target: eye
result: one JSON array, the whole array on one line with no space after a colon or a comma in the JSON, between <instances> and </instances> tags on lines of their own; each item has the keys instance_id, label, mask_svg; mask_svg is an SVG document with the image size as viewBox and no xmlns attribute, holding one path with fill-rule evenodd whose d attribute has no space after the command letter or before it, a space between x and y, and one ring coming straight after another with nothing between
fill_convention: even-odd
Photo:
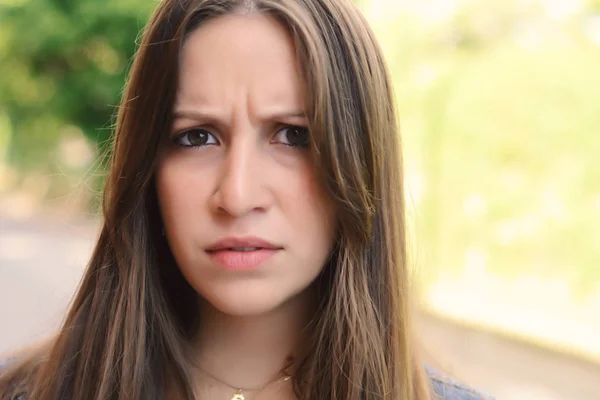
<instances>
[{"instance_id":1,"label":"eye","mask_svg":"<svg viewBox=\"0 0 600 400\"><path fill-rule=\"evenodd\" d=\"M286 126L277 132L276 137L276 142L292 147L305 148L309 147L310 143L310 137L308 128L299 126Z\"/></svg>"},{"instance_id":2,"label":"eye","mask_svg":"<svg viewBox=\"0 0 600 400\"><path fill-rule=\"evenodd\" d=\"M200 147L210 145L219 144L211 133L204 129L196 128L192 128L181 133L176 136L173 140L175 143L183 147Z\"/></svg>"}]
</instances>

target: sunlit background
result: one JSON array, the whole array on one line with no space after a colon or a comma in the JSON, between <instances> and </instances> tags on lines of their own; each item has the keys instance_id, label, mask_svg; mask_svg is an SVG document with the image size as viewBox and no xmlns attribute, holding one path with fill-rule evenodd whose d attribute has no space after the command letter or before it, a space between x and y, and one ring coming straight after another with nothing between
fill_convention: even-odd
<instances>
[{"instance_id":1,"label":"sunlit background","mask_svg":"<svg viewBox=\"0 0 600 400\"><path fill-rule=\"evenodd\" d=\"M359 3L381 42L394 79L404 144L411 225L411 254L425 316L519 343L552 354L594 368L600 364L600 162L595 158L600 152L600 0L364 0ZM3 329L24 314L34 317L45 307L17 297L30 283L32 274L49 296L65 280L72 284L59 298L66 302L79 275L57 278L45 264L26 267L28 257L46 247L80 269L84 267L94 235L94 215L105 170L105 153L116 108L139 33L156 2L145 0L0 0L0 290L0 302L7 302L9 290L15 305L1 314ZM494 383L477 374L481 369L472 365L461 373L511 399L600 399L600 388L589 396L564 394L567 390L531 383L529 392L504 389L501 376ZM11 328L13 335L0 345L0 352L39 332L23 320L23 324ZM73 245L49 244L41 235L55 239L66 229ZM444 362L460 372L460 354ZM21 313L16 305L21 299L31 308Z\"/></svg>"}]
</instances>

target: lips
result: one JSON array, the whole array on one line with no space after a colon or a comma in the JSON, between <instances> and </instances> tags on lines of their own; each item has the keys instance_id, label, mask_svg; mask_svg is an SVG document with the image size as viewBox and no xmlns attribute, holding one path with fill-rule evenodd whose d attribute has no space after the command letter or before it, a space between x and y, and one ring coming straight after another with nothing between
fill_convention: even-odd
<instances>
[{"instance_id":1,"label":"lips","mask_svg":"<svg viewBox=\"0 0 600 400\"><path fill-rule=\"evenodd\" d=\"M282 247L257 237L246 237L244 238L227 238L217 241L206 249L206 252L213 261L222 268L233 271L244 271L256 269L262 266L268 260L282 249Z\"/></svg>"},{"instance_id":2,"label":"lips","mask_svg":"<svg viewBox=\"0 0 600 400\"><path fill-rule=\"evenodd\" d=\"M239 238L233 237L230 237L221 239L209 246L206 250L208 252L220 251L224 250L243 251L261 250L262 249L274 250L281 249L283 246L276 245L264 239L256 237L243 237Z\"/></svg>"}]
</instances>

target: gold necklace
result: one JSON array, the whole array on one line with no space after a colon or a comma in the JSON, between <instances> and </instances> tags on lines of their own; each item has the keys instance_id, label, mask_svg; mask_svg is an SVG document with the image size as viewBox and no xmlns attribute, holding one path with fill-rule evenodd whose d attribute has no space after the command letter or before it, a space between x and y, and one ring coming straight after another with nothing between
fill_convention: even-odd
<instances>
[{"instance_id":1,"label":"gold necklace","mask_svg":"<svg viewBox=\"0 0 600 400\"><path fill-rule=\"evenodd\" d=\"M287 381L291 378L290 374L280 378L276 378L268 382L261 387L256 389L251 389L247 388L245 389L236 387L229 384L223 381L207 371L201 368L199 368L202 372L210 377L214 380L236 391L232 395L231 400L247 400L243 392L253 391L257 391L256 395L260 394L266 387L272 384L278 383L282 383Z\"/></svg>"}]
</instances>

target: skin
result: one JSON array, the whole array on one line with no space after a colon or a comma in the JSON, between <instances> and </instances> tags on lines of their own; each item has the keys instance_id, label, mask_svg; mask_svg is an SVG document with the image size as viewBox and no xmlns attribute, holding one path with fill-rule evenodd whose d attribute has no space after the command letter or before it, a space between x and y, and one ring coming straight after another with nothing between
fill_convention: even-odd
<instances>
[{"instance_id":1,"label":"skin","mask_svg":"<svg viewBox=\"0 0 600 400\"><path fill-rule=\"evenodd\" d=\"M209 398L231 398L232 390L203 372L207 372L232 386L257 388L272 380L301 338L301 330L311 317L315 298L311 285L324 267L333 247L335 231L334 209L317 183L311 162L310 147L302 146L307 138L303 82L298 70L293 42L283 27L271 17L257 14L224 16L207 22L189 36L181 55L180 79L170 143L161 156L156 176L157 190L166 236L178 266L189 283L199 294L202 324L197 340L198 390ZM232 271L224 269L211 260L205 249L220 238L240 236L258 236L282 248L258 269L250 271ZM259 398L293 398L290 383L274 384L262 391Z\"/></svg>"}]
</instances>

